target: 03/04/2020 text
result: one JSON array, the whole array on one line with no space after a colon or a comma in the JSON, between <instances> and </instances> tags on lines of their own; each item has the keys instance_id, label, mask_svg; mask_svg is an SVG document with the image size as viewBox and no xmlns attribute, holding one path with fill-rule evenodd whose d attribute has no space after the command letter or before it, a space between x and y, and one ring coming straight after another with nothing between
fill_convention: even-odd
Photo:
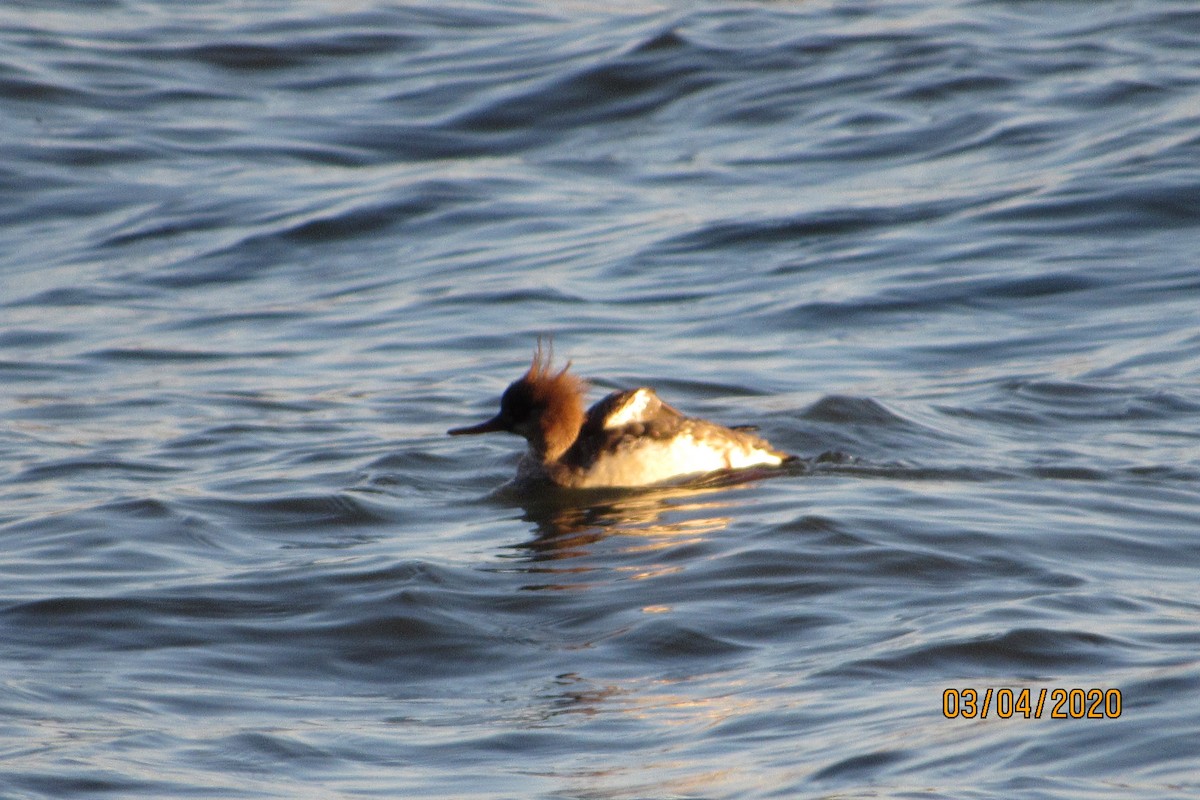
<instances>
[{"instance_id":1,"label":"03/04/2020 text","mask_svg":"<svg viewBox=\"0 0 1200 800\"><path fill-rule=\"evenodd\" d=\"M1114 719L1121 716L1123 699L1120 689L1078 688L1032 689L990 688L982 689L966 688L960 689L948 688L943 692L942 713L946 718L985 719L991 714L1003 719L1015 717L1040 719L1045 715L1053 719Z\"/></svg>"}]
</instances>

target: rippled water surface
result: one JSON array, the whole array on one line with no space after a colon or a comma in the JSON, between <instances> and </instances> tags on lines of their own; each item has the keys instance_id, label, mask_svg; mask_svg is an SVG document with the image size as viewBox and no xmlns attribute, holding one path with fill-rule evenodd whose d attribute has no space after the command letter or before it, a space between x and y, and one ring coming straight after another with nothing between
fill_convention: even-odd
<instances>
[{"instance_id":1,"label":"rippled water surface","mask_svg":"<svg viewBox=\"0 0 1200 800\"><path fill-rule=\"evenodd\" d=\"M0 794L9 798L142 797L752 798L813 797L1159 798L1200 793L1200 16L1191 2L589 3L7 3L0 18ZM601 392L651 384L676 407L730 424L749 423L800 459L798 468L751 481L569 498L499 494L520 449L516 438L448 439L445 430L490 416L499 392L525 368L540 333ZM1105 689L1121 703L1092 719L1000 712L999 696ZM988 714L943 706L973 688Z\"/></svg>"}]
</instances>

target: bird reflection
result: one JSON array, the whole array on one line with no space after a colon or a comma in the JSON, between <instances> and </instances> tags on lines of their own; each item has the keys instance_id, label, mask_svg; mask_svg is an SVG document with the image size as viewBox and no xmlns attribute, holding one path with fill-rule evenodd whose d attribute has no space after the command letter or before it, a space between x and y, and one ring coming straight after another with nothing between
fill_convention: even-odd
<instances>
[{"instance_id":1,"label":"bird reflection","mask_svg":"<svg viewBox=\"0 0 1200 800\"><path fill-rule=\"evenodd\" d=\"M529 585L525 589L582 589L592 583L587 574L602 568L610 581L613 569L624 572L622 579L643 579L679 569L645 555L702 541L712 534L728 527L732 518L727 510L735 504L729 492L745 487L757 476L740 474L710 477L700 482L635 491L627 490L543 493L536 496L514 496L509 498L523 509L522 519L532 524L533 539L511 546L510 558L521 563L519 571L553 578L551 582ZM565 563L592 555L602 546L609 555L622 556L617 564L607 558L604 564Z\"/></svg>"}]
</instances>

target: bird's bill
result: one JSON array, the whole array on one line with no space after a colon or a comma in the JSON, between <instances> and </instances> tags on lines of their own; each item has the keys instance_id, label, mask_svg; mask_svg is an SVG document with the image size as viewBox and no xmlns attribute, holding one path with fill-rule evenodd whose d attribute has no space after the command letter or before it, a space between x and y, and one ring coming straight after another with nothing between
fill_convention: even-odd
<instances>
[{"instance_id":1,"label":"bird's bill","mask_svg":"<svg viewBox=\"0 0 1200 800\"><path fill-rule=\"evenodd\" d=\"M501 431L506 431L507 427L498 415L496 417L479 424L472 426L450 429L447 433L452 436L465 435L473 435Z\"/></svg>"}]
</instances>

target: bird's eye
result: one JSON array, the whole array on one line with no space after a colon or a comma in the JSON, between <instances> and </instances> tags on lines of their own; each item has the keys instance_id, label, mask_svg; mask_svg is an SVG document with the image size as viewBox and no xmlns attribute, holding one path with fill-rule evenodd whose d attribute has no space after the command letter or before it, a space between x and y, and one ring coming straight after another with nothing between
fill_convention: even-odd
<instances>
[{"instance_id":1,"label":"bird's eye","mask_svg":"<svg viewBox=\"0 0 1200 800\"><path fill-rule=\"evenodd\" d=\"M501 412L507 417L513 420L519 420L528 416L532 406L532 398L528 386L520 382L508 386L501 399Z\"/></svg>"}]
</instances>

